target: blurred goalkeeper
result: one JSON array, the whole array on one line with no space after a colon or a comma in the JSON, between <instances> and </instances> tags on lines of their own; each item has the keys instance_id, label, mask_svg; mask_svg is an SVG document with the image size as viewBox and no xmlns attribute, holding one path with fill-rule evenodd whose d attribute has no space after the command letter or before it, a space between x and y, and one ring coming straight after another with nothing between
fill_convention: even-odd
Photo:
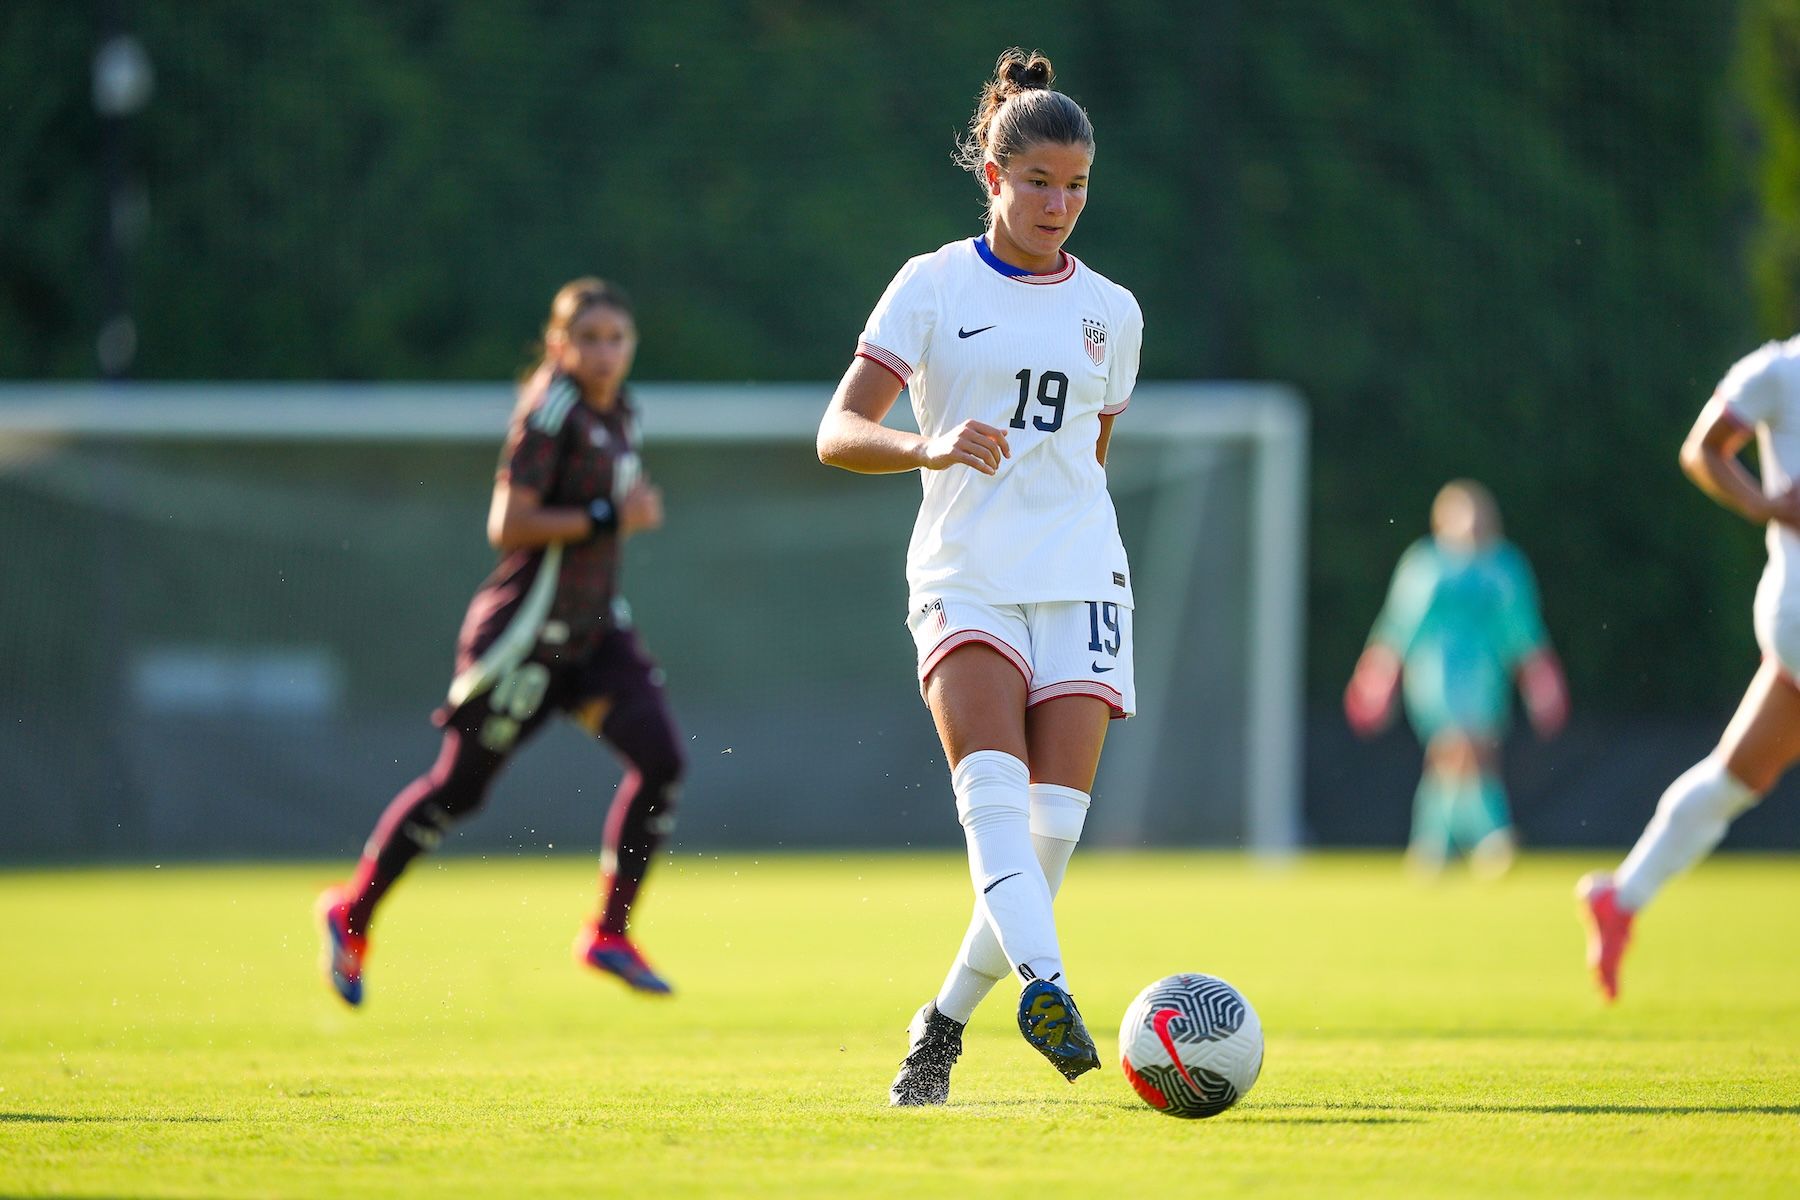
<instances>
[{"instance_id":1,"label":"blurred goalkeeper","mask_svg":"<svg viewBox=\"0 0 1800 1200\"><path fill-rule=\"evenodd\" d=\"M379 902L415 857L434 848L452 825L477 810L504 764L558 711L613 747L627 765L605 822L598 915L575 943L579 958L644 993L668 993L671 986L649 966L628 935L628 920L651 859L669 830L684 764L681 741L664 693L660 671L647 655L615 590L622 548L628 536L662 525L661 494L641 475L634 408L624 386L638 344L632 304L619 289L597 278L580 278L564 286L555 296L544 335L542 359L522 385L495 480L486 533L502 558L472 599L458 640L455 675L446 701L433 716L445 732L435 764L394 798L373 829L353 879L320 897L328 980L347 1004L361 1004L370 925Z\"/></svg>"},{"instance_id":2,"label":"blurred goalkeeper","mask_svg":"<svg viewBox=\"0 0 1800 1200\"><path fill-rule=\"evenodd\" d=\"M1534 579L1523 553L1501 537L1499 511L1487 489L1472 481L1458 479L1442 487L1431 508L1432 535L1409 546L1397 566L1386 600L1345 694L1345 710L1353 730L1372 737L1389 723L1397 693L1403 693L1409 722L1425 747L1424 769L1416 795L1407 860L1417 870L1435 874L1453 854L1466 853L1475 872L1492 877L1509 868L1518 845L1498 764L1516 679L1534 730L1547 739L1561 730L1570 706L1563 673L1542 624Z\"/></svg>"}]
</instances>

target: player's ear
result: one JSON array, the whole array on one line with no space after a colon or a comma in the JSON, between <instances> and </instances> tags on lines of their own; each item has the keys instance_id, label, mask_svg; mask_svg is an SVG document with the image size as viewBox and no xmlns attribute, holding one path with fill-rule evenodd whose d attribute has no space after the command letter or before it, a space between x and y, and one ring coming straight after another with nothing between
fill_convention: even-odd
<instances>
[{"instance_id":1,"label":"player's ear","mask_svg":"<svg viewBox=\"0 0 1800 1200\"><path fill-rule=\"evenodd\" d=\"M983 170L990 194L996 196L1000 194L1000 179L999 168L995 162L989 160L983 163Z\"/></svg>"}]
</instances>

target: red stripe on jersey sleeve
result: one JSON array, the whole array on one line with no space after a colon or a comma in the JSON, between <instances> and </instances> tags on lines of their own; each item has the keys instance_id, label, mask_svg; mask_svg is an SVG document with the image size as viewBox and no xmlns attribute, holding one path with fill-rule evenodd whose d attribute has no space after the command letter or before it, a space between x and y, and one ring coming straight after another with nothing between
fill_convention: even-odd
<instances>
[{"instance_id":1,"label":"red stripe on jersey sleeve","mask_svg":"<svg viewBox=\"0 0 1800 1200\"><path fill-rule=\"evenodd\" d=\"M902 359L883 348L867 342L858 342L856 356L868 359L892 373L905 386L913 373L913 368Z\"/></svg>"}]
</instances>

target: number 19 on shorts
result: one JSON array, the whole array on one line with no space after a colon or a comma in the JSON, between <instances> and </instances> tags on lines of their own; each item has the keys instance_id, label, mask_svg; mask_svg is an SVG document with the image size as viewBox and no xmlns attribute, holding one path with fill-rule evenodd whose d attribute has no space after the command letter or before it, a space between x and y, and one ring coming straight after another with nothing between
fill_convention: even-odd
<instances>
[{"instance_id":1,"label":"number 19 on shorts","mask_svg":"<svg viewBox=\"0 0 1800 1200\"><path fill-rule=\"evenodd\" d=\"M1089 650L1095 653L1103 653L1116 658L1121 646L1119 604L1112 602L1100 602L1088 601L1087 605L1089 612L1090 634Z\"/></svg>"}]
</instances>

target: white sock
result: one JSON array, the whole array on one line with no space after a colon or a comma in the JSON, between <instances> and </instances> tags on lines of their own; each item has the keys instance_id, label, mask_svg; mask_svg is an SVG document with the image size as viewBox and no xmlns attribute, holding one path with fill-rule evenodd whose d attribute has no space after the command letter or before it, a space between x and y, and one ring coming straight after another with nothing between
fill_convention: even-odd
<instances>
[{"instance_id":1,"label":"white sock","mask_svg":"<svg viewBox=\"0 0 1800 1200\"><path fill-rule=\"evenodd\" d=\"M1671 877L1702 859L1722 840L1731 821L1759 801L1760 797L1728 772L1721 760L1709 756L1680 776L1662 795L1656 813L1613 878L1619 906L1634 912L1642 909Z\"/></svg>"},{"instance_id":2,"label":"white sock","mask_svg":"<svg viewBox=\"0 0 1800 1200\"><path fill-rule=\"evenodd\" d=\"M1063 967L1053 919L1051 897L1043 871L1033 851L1029 820L1029 771L1022 760L998 750L980 750L965 757L951 773L958 811L965 832L977 904L998 935L1008 966L1048 980L1061 974Z\"/></svg>"},{"instance_id":3,"label":"white sock","mask_svg":"<svg viewBox=\"0 0 1800 1200\"><path fill-rule=\"evenodd\" d=\"M1029 823L1033 848L1052 898L1058 893L1070 858L1080 837L1090 801L1089 795L1076 789L1050 784L1031 784ZM978 1005L1010 969L1009 962L978 902L961 947L935 1002L938 1011L965 1025Z\"/></svg>"}]
</instances>

